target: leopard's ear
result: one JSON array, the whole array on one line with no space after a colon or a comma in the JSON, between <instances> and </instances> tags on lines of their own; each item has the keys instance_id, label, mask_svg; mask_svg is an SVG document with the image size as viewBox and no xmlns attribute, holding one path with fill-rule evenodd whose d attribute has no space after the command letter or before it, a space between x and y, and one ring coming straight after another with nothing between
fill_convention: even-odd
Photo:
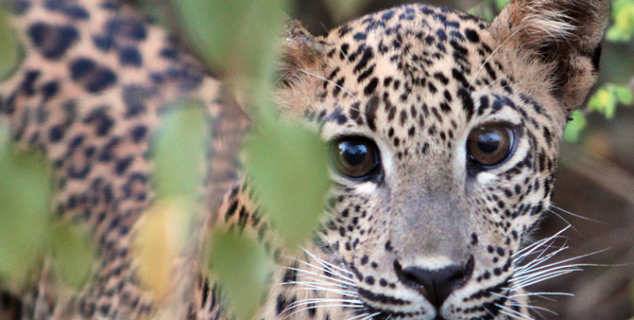
<instances>
[{"instance_id":1,"label":"leopard's ear","mask_svg":"<svg viewBox=\"0 0 634 320\"><path fill-rule=\"evenodd\" d=\"M281 81L284 86L291 86L300 79L306 76L307 73L311 73L320 67L323 62L326 46L323 38L314 36L298 21L294 20L288 24L287 35L283 48L280 75Z\"/></svg>"},{"instance_id":2,"label":"leopard's ear","mask_svg":"<svg viewBox=\"0 0 634 320\"><path fill-rule=\"evenodd\" d=\"M282 49L282 54L281 65L279 69L279 84L277 90L278 105L281 112L288 116L302 116L308 106L308 101L312 97L311 92L315 92L315 88L320 86L323 79L323 70L325 67L327 50L331 50L323 37L313 35L298 21L292 21L288 26L286 35Z\"/></svg>"},{"instance_id":3,"label":"leopard's ear","mask_svg":"<svg viewBox=\"0 0 634 320\"><path fill-rule=\"evenodd\" d=\"M548 86L547 91L557 99L565 114L569 114L581 105L597 77L601 48L600 43L607 24L609 12L609 0L511 0L491 25L491 32L498 42L501 51L510 59L520 60L536 72L527 72L521 81L528 82L544 81Z\"/></svg>"}]
</instances>

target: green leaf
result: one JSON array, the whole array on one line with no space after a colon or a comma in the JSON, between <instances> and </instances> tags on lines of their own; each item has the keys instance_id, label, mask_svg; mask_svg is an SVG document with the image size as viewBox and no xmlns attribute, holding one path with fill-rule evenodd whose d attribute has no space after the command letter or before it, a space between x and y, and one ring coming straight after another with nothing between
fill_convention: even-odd
<instances>
[{"instance_id":1,"label":"green leaf","mask_svg":"<svg viewBox=\"0 0 634 320\"><path fill-rule=\"evenodd\" d=\"M634 103L634 95L630 89L624 86L617 86L615 89L615 93L617 98L619 102L625 105L630 105Z\"/></svg>"},{"instance_id":2,"label":"green leaf","mask_svg":"<svg viewBox=\"0 0 634 320\"><path fill-rule=\"evenodd\" d=\"M261 202L269 213L276 229L286 236L289 246L301 244L314 227L320 216L325 202L325 195L329 185L329 177L327 167L326 147L316 134L301 127L284 122L275 124L271 123L263 123L259 128L258 135L249 141L247 145L247 168L252 177L254 185L260 196Z\"/></svg>"},{"instance_id":3,"label":"green leaf","mask_svg":"<svg viewBox=\"0 0 634 320\"><path fill-rule=\"evenodd\" d=\"M14 69L19 59L19 55L18 44L13 31L9 25L8 17L7 16L0 6L0 79L3 79L8 76L10 72Z\"/></svg>"},{"instance_id":4,"label":"green leaf","mask_svg":"<svg viewBox=\"0 0 634 320\"><path fill-rule=\"evenodd\" d=\"M237 320L244 320L251 319L258 307L265 291L267 278L271 268L263 247L253 240L234 233L216 234L212 243L210 258L210 267L218 277L228 298L231 308L235 313Z\"/></svg>"},{"instance_id":5,"label":"green leaf","mask_svg":"<svg viewBox=\"0 0 634 320\"><path fill-rule=\"evenodd\" d=\"M564 135L564 139L569 142L578 142L580 138L581 134L587 125L587 121L585 117L581 111L578 110L573 112L572 116L574 120L568 123L565 130Z\"/></svg>"},{"instance_id":6,"label":"green leaf","mask_svg":"<svg viewBox=\"0 0 634 320\"><path fill-rule=\"evenodd\" d=\"M198 47L211 65L226 72L256 75L266 75L273 71L274 66L270 62L274 60L275 52L280 39L283 11L286 7L286 0L233 0L229 1L189 0L173 0L174 4L182 14L185 29L191 37L192 43Z\"/></svg>"},{"instance_id":7,"label":"green leaf","mask_svg":"<svg viewBox=\"0 0 634 320\"><path fill-rule=\"evenodd\" d=\"M205 159L206 143L208 139L208 120L202 107L190 105L171 109L164 112L161 125L155 139L154 151L155 169L154 177L158 197L179 196L183 195L195 198L198 194L202 179L203 165Z\"/></svg>"},{"instance_id":8,"label":"green leaf","mask_svg":"<svg viewBox=\"0 0 634 320\"><path fill-rule=\"evenodd\" d=\"M588 109L591 110L597 111L606 115L610 113L616 106L617 101L614 94L613 95L613 90L610 85L606 85L598 90L590 99L588 105Z\"/></svg>"},{"instance_id":9,"label":"green leaf","mask_svg":"<svg viewBox=\"0 0 634 320\"><path fill-rule=\"evenodd\" d=\"M31 268L37 265L37 260L43 249L48 234L49 216L49 210L50 178L42 157L33 153L17 152L9 142L7 126L0 119L0 242L0 282L15 284L19 286L25 284Z\"/></svg>"},{"instance_id":10,"label":"green leaf","mask_svg":"<svg viewBox=\"0 0 634 320\"><path fill-rule=\"evenodd\" d=\"M94 252L87 234L79 229L66 223L60 223L53 226L51 234L51 247L56 274L67 285L75 289L79 289L85 284L92 272Z\"/></svg>"}]
</instances>

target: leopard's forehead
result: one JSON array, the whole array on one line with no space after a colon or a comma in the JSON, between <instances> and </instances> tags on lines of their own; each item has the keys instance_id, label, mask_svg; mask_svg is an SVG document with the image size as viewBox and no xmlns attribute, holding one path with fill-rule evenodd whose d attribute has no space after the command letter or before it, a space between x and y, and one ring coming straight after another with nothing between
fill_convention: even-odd
<instances>
[{"instance_id":1,"label":"leopard's forehead","mask_svg":"<svg viewBox=\"0 0 634 320\"><path fill-rule=\"evenodd\" d=\"M326 39L335 43L348 43L350 47L366 46L375 48L379 54L383 54L400 49L408 49L404 39L412 36L427 45L428 54L433 53L432 46L443 55L447 52L445 45L461 51L454 45L468 40L471 44L480 42L480 36L484 33L488 35L488 23L479 18L453 9L432 7L422 4L411 4L367 15L352 21L331 31Z\"/></svg>"}]
</instances>

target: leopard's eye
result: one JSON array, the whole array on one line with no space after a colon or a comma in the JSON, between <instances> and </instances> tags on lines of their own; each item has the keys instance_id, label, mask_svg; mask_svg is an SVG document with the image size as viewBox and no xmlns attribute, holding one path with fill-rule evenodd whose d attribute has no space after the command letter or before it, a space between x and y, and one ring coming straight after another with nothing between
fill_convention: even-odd
<instances>
[{"instance_id":1,"label":"leopard's eye","mask_svg":"<svg viewBox=\"0 0 634 320\"><path fill-rule=\"evenodd\" d=\"M467 153L470 160L487 169L500 165L510 157L512 153L515 141L515 137L513 129L509 125L503 124L490 124L477 127L470 132L467 143Z\"/></svg>"},{"instance_id":2,"label":"leopard's eye","mask_svg":"<svg viewBox=\"0 0 634 320\"><path fill-rule=\"evenodd\" d=\"M343 175L352 178L364 178L377 173L379 165L379 154L376 146L370 139L358 137L339 139L333 146L333 152L332 159L333 165L338 172Z\"/></svg>"}]
</instances>

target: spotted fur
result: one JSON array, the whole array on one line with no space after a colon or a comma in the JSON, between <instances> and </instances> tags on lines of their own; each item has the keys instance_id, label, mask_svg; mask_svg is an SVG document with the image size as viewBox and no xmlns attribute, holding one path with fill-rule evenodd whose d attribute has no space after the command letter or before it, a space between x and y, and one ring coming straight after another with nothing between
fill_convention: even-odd
<instances>
[{"instance_id":1,"label":"spotted fur","mask_svg":"<svg viewBox=\"0 0 634 320\"><path fill-rule=\"evenodd\" d=\"M305 120L328 142L348 136L368 138L379 147L382 174L378 179L358 181L331 172L332 185L323 220L313 240L306 244L306 254L286 259L278 248L270 247L280 263L261 313L261 319L377 320L400 319L530 319L530 306L524 287L536 279L531 268L519 263L545 242L524 247L533 228L549 207L559 147L567 117L580 105L597 76L600 42L607 19L607 0L512 0L492 24L454 10L415 3L368 15L330 31L325 37L314 37L297 23L290 26L278 96L281 116ZM57 213L93 228L100 255L97 277L81 295L69 299L58 294L42 275L41 285L22 297L22 319L65 317L81 319L139 318L161 308L137 284L130 230L153 199L149 184L148 139L160 122L160 113L169 103L189 96L203 101L215 123L209 174L213 182L208 208L220 208L219 215L209 214L218 226L237 226L268 244L274 243L272 229L246 182L235 182L234 149L247 121L223 94L219 83L160 29L152 25L126 6L110 0L11 0L12 23L18 32L26 56L17 71L0 86L0 112L10 120L14 138L26 147L44 150L55 170ZM498 167L481 170L468 167L465 142L471 130L486 123L504 123L517 128L517 143L511 158ZM465 270L460 282L438 307L427 296L430 289L411 286L398 270L413 267L434 271L456 266ZM221 319L230 317L213 282L201 278L188 306L190 319ZM232 180L236 184L217 205Z\"/></svg>"}]
</instances>

